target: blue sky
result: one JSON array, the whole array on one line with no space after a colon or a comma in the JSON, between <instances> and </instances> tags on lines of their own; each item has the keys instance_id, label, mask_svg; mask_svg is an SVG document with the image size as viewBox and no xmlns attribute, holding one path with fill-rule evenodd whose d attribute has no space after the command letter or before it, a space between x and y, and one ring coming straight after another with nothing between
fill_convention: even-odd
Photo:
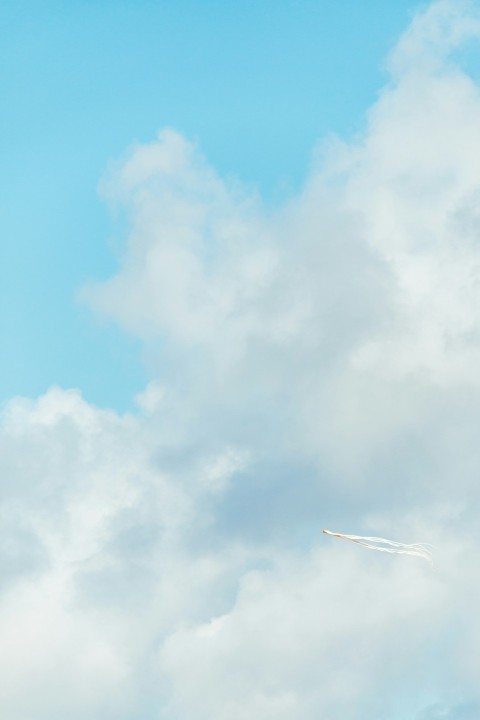
<instances>
[{"instance_id":1,"label":"blue sky","mask_svg":"<svg viewBox=\"0 0 480 720\"><path fill-rule=\"evenodd\" d=\"M425 4L362 2L20 2L5 1L1 7L0 78L2 114L0 422L0 716L15 720L477 720L479 715L480 464L480 3L440 0ZM433 566L418 558L377 553L323 534L321 529L433 545Z\"/></svg>"},{"instance_id":2,"label":"blue sky","mask_svg":"<svg viewBox=\"0 0 480 720\"><path fill-rule=\"evenodd\" d=\"M106 277L115 269L124 237L97 193L97 186L111 161L120 157L132 143L152 140L160 128L171 126L200 143L203 151L220 173L238 178L274 202L297 190L304 181L315 144L332 132L348 138L363 128L365 109L372 103L385 78L384 58L412 13L413 2L347 1L338 3L284 0L253 3L128 1L36 2L5 0L0 13L2 59L0 72L2 185L1 190L2 286L0 397L4 400L15 394L37 395L53 384L81 388L89 400L120 409L130 407L133 393L142 387L147 377L139 344L109 324L100 324L76 301L77 291L88 279Z\"/></svg>"}]
</instances>

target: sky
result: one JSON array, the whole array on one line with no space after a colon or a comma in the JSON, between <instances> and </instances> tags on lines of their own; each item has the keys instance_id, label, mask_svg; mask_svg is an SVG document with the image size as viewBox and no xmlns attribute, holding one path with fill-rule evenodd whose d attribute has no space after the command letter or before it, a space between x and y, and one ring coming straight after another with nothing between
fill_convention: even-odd
<instances>
[{"instance_id":1,"label":"sky","mask_svg":"<svg viewBox=\"0 0 480 720\"><path fill-rule=\"evenodd\" d=\"M4 0L0 11L1 181L1 320L0 399L19 394L37 396L53 384L80 388L88 400L121 410L132 408L132 396L147 382L141 344L109 324L98 324L78 301L77 289L90 279L105 278L114 272L121 256L125 234L97 190L111 163L118 161L136 142L150 142L161 128L171 127L198 143L220 174L236 178L275 204L303 185L315 144L331 132L349 136L364 126L363 114L376 95L384 77L383 58L409 18L411 3L398 2L389 8L380 0L330 2L287 0L264 0L254 3L141 0L41 0Z\"/></svg>"},{"instance_id":2,"label":"sky","mask_svg":"<svg viewBox=\"0 0 480 720\"><path fill-rule=\"evenodd\" d=\"M254 3L124 1L7 2L0 9L1 178L0 531L0 715L11 720L365 720L477 720L480 713L479 531L480 329L480 3L446 0L424 3L269 1ZM382 555L321 534L323 529L434 545L434 561Z\"/></svg>"}]
</instances>

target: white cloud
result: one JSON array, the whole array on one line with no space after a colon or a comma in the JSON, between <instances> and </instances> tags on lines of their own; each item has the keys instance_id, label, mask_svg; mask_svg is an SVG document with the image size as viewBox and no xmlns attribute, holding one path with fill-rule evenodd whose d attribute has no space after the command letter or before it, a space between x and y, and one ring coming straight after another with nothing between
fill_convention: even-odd
<instances>
[{"instance_id":1,"label":"white cloud","mask_svg":"<svg viewBox=\"0 0 480 720\"><path fill-rule=\"evenodd\" d=\"M7 480L2 505L3 518L14 520L2 548L2 563L17 559L16 526L29 529L22 555L30 559L40 555L41 562L18 563L17 573L6 575L0 602L0 668L5 682L0 697L0 714L8 718L135 717L144 691L150 703L158 701L149 681L149 658L161 642L180 622L202 621L225 608L225 594L235 581L235 574L249 559L249 553L231 545L218 549L196 548L196 541L209 531L209 498L219 492L247 459L232 447L213 455L176 447L155 428L148 425L151 415L121 416L89 406L76 392L53 389L36 402L14 400L5 408L0 441L6 452L1 455L1 476Z\"/></svg>"},{"instance_id":2,"label":"white cloud","mask_svg":"<svg viewBox=\"0 0 480 720\"><path fill-rule=\"evenodd\" d=\"M460 46L480 35L480 17L477 4L470 0L439 0L426 7L413 18L410 26L402 35L389 57L389 68L393 78L404 80L410 73L416 76L426 73L430 78L433 73L443 72L449 61L449 55Z\"/></svg>"},{"instance_id":3,"label":"white cloud","mask_svg":"<svg viewBox=\"0 0 480 720\"><path fill-rule=\"evenodd\" d=\"M163 131L155 142L134 148L103 184L105 196L126 208L130 231L118 275L83 292L91 304L143 340L154 380L137 399L138 412L122 416L88 405L77 392L54 389L35 402L15 399L5 409L0 433L4 562L0 575L0 669L9 682L0 695L0 714L13 720L107 717L217 720L439 718L461 718L477 706L480 633L475 598L480 586L476 563L480 543L477 520L480 416L477 368L480 357L479 145L480 95L477 85L454 64L451 53L459 43L479 33L476 13L456 3L439 2L417 16L391 56L391 80L369 112L364 136L354 143L328 142L301 194L275 210L216 174L196 147L172 130ZM431 540L438 546L436 567L372 554L320 536L322 524L345 532L366 530L404 540Z\"/></svg>"},{"instance_id":4,"label":"white cloud","mask_svg":"<svg viewBox=\"0 0 480 720\"><path fill-rule=\"evenodd\" d=\"M442 602L443 589L437 578L414 564L389 566L383 563L371 563L364 557L319 547L305 559L283 557L273 572L253 572L243 577L235 606L230 612L206 624L179 630L168 640L162 652L162 667L174 677L173 716L187 717L193 713L200 718L263 718L315 717L348 718L359 717L361 712L370 717L375 703L368 699L371 692L375 698L383 683L391 683L400 677L410 684L424 661L425 645L438 629L438 607Z\"/></svg>"}]
</instances>

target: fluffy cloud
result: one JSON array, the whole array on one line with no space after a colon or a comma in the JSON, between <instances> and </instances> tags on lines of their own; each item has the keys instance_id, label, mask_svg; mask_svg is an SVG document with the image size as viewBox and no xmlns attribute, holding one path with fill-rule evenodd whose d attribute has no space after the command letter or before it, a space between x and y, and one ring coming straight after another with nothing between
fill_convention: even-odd
<instances>
[{"instance_id":1,"label":"fluffy cloud","mask_svg":"<svg viewBox=\"0 0 480 720\"><path fill-rule=\"evenodd\" d=\"M474 599L480 585L476 564L480 543L477 519L480 412L479 176L480 91L451 58L458 45L480 33L476 12L458 3L438 2L416 16L390 57L391 78L368 114L364 135L350 145L333 139L319 147L314 168L301 193L279 208L266 207L237 183L221 179L196 147L171 129L162 132L155 142L133 148L102 184L104 196L124 209L130 230L118 275L82 292L90 304L142 339L153 382L137 400L138 412L122 416L88 405L77 392L54 389L35 402L17 399L5 407L0 434L3 558L0 573L0 665L6 684L0 695L1 714L14 720L74 717L179 720L288 720L352 720L409 717L423 719L474 717L478 702L480 626ZM434 569L413 560L380 556L319 537L321 526L435 543L437 549Z\"/></svg>"},{"instance_id":2,"label":"fluffy cloud","mask_svg":"<svg viewBox=\"0 0 480 720\"><path fill-rule=\"evenodd\" d=\"M210 522L211 500L247 462L242 453L227 447L213 455L193 449L179 449L150 424L148 410L124 417L89 406L77 392L53 389L36 402L12 401L3 413L1 477L6 479L2 508L2 566L17 572L3 573L3 591L0 601L1 654L0 665L4 684L0 699L1 713L8 718L139 717L138 709L143 702L158 703L156 678L154 694L148 673L158 646L181 622L199 622L224 609L238 570L250 563L249 553L233 546L215 548L197 547ZM146 406L149 392L139 400Z\"/></svg>"}]
</instances>

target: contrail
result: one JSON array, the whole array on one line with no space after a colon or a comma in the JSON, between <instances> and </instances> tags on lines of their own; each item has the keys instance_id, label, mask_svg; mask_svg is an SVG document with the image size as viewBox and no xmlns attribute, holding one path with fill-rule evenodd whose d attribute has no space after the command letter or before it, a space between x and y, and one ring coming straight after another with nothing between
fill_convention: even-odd
<instances>
[{"instance_id":1,"label":"contrail","mask_svg":"<svg viewBox=\"0 0 480 720\"><path fill-rule=\"evenodd\" d=\"M335 536L363 546L373 550L394 554L416 556L432 562L432 555L428 543L421 543L407 544L376 537L367 537L337 533L326 530L322 530L324 534Z\"/></svg>"}]
</instances>

